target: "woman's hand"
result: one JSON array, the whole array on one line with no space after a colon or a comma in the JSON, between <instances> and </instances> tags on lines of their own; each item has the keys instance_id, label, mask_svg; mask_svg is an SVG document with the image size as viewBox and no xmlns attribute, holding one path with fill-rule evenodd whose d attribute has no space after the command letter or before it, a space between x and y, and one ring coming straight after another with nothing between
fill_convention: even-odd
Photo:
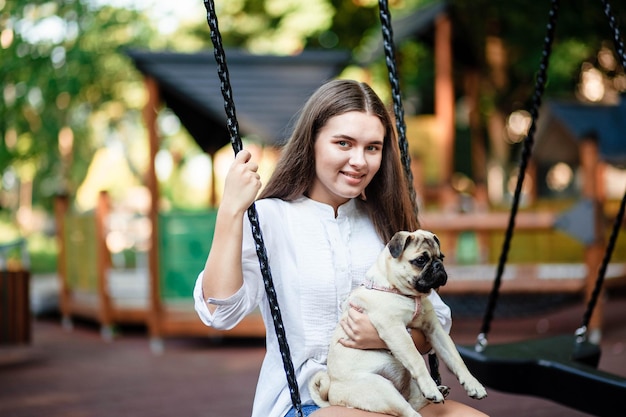
<instances>
[{"instance_id":1,"label":"woman's hand","mask_svg":"<svg viewBox=\"0 0 626 417\"><path fill-rule=\"evenodd\" d=\"M360 307L353 304L350 304L347 318L340 321L340 324L348 337L339 341L342 345L350 348L365 349L386 349L387 347L384 341L380 338L376 329L372 324L367 315Z\"/></svg>"},{"instance_id":2,"label":"woman's hand","mask_svg":"<svg viewBox=\"0 0 626 417\"><path fill-rule=\"evenodd\" d=\"M380 337L376 329L372 324L367 315L360 307L350 303L350 307L347 318L340 321L340 324L348 337L339 341L342 345L347 347L361 349L388 349L387 345ZM426 339L422 331L418 329L410 329L409 331L416 347L421 354L425 354L431 350L431 346Z\"/></svg>"},{"instance_id":3,"label":"woman's hand","mask_svg":"<svg viewBox=\"0 0 626 417\"><path fill-rule=\"evenodd\" d=\"M261 187L260 177L258 173L258 164L252 161L250 152L247 150L241 150L236 156L227 174L221 205L229 207L234 211L245 211L254 201Z\"/></svg>"}]
</instances>

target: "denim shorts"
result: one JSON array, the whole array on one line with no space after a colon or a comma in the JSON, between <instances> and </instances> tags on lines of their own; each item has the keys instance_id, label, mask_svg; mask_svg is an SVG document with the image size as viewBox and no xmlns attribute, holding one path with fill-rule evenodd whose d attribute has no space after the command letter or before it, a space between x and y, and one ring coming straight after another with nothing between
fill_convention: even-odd
<instances>
[{"instance_id":1,"label":"denim shorts","mask_svg":"<svg viewBox=\"0 0 626 417\"><path fill-rule=\"evenodd\" d=\"M310 416L312 413L320 408L316 405L304 405L301 407L303 416L306 417ZM287 413L284 417L294 417L296 416L296 412L295 408L292 407Z\"/></svg>"}]
</instances>

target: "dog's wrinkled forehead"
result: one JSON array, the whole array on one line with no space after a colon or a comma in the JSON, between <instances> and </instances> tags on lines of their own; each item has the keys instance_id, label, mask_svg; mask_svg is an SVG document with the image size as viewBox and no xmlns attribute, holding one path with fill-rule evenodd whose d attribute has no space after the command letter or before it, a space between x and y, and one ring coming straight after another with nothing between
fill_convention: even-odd
<instances>
[{"instance_id":1,"label":"dog's wrinkled forehead","mask_svg":"<svg viewBox=\"0 0 626 417\"><path fill-rule=\"evenodd\" d=\"M440 244L439 240L436 235L430 233L430 236L421 236L421 241L419 245L420 247L423 246L427 246L429 250L433 253L438 253L438 252L440 248Z\"/></svg>"},{"instance_id":2,"label":"dog's wrinkled forehead","mask_svg":"<svg viewBox=\"0 0 626 417\"><path fill-rule=\"evenodd\" d=\"M433 254L440 254L440 242L436 235L428 231L422 230L421 229L411 233L404 231L398 232L393 236L388 245L392 257L397 258L405 251L410 248L425 250Z\"/></svg>"}]
</instances>

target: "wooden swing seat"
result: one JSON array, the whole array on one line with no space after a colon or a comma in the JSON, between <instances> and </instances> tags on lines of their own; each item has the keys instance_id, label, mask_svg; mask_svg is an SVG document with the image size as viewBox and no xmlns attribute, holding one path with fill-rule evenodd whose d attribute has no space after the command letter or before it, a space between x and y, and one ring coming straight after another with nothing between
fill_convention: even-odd
<instances>
[{"instance_id":1,"label":"wooden swing seat","mask_svg":"<svg viewBox=\"0 0 626 417\"><path fill-rule=\"evenodd\" d=\"M599 346L588 342L576 343L574 335L559 335L553 337L487 346L482 352L477 352L473 346L458 346L458 350L472 373L485 385L499 391L539 397L551 400L574 409L601 416L615 415L621 410L626 410L626 377L613 374L597 369L601 352Z\"/></svg>"}]
</instances>

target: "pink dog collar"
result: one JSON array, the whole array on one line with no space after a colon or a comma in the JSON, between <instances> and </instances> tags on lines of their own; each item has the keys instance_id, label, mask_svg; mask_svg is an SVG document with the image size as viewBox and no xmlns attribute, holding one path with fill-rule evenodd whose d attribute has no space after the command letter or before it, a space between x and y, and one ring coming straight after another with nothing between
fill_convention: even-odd
<instances>
[{"instance_id":1,"label":"pink dog collar","mask_svg":"<svg viewBox=\"0 0 626 417\"><path fill-rule=\"evenodd\" d=\"M397 288L378 285L369 280L361 284L365 288L379 291L388 292L400 295L414 299L415 303L415 308L413 318L417 317L421 311L421 297L419 296L407 295L399 291Z\"/></svg>"}]
</instances>

